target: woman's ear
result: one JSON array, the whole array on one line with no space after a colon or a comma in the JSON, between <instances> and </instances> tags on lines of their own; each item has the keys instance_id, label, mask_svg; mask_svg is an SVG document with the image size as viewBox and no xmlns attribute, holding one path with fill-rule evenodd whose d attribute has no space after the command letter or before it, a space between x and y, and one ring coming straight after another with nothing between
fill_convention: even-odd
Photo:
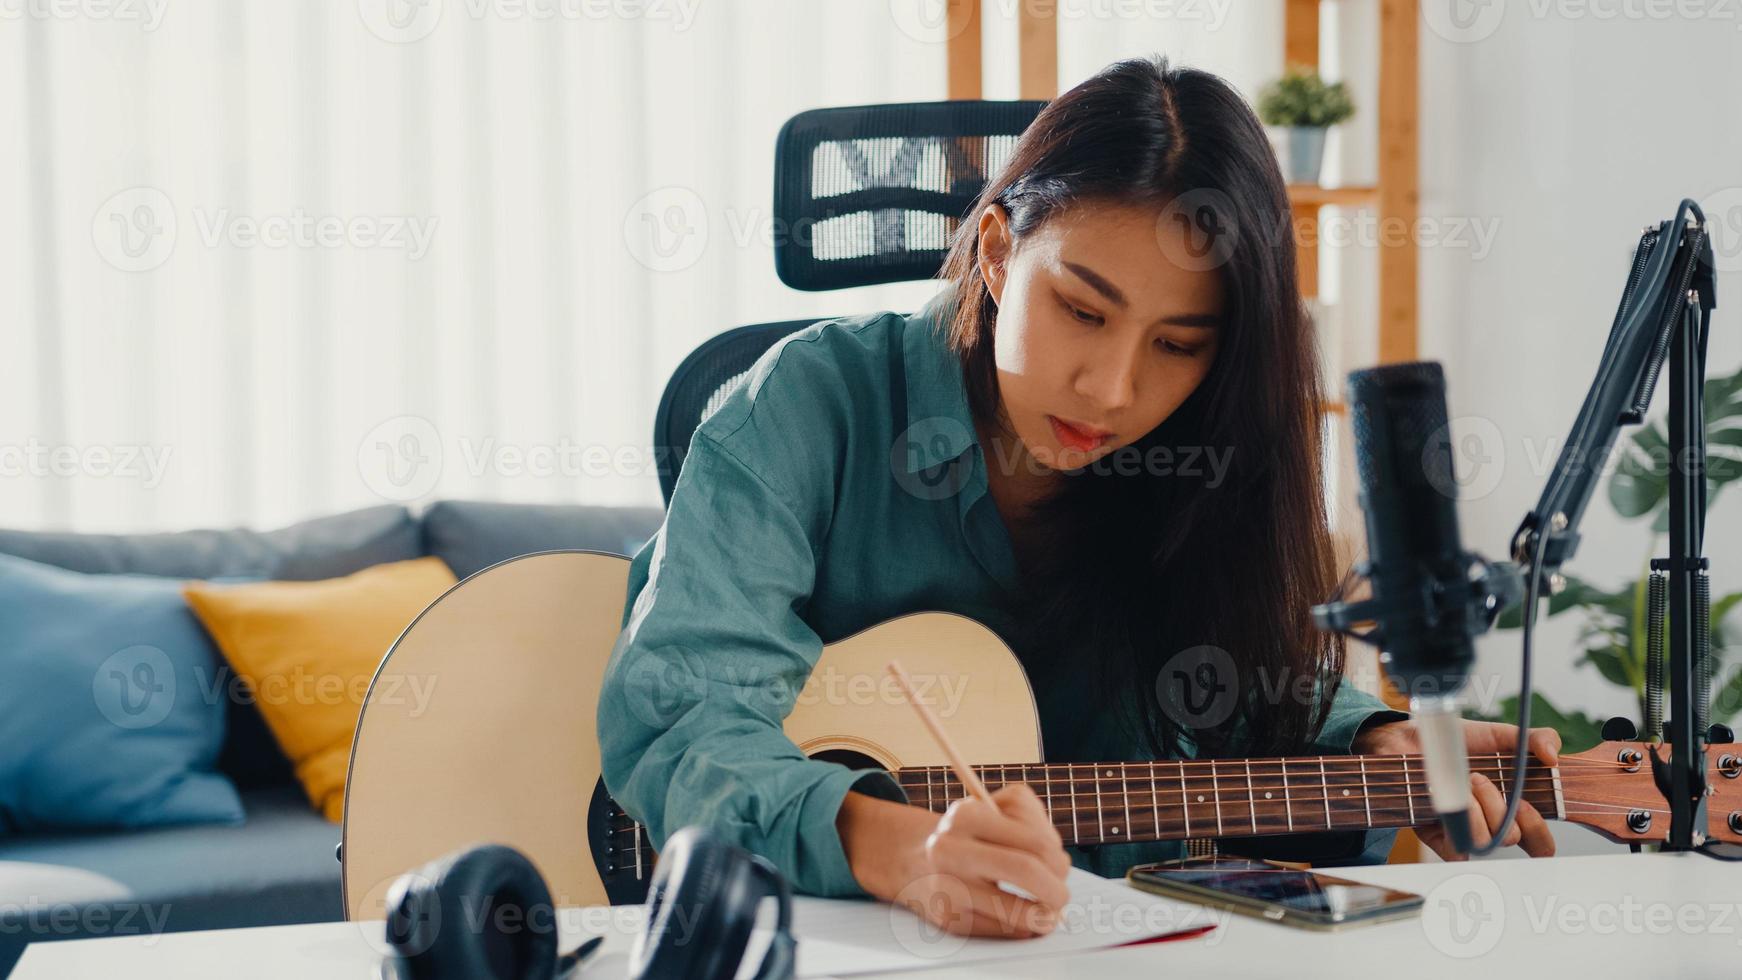
<instances>
[{"instance_id":1,"label":"woman's ear","mask_svg":"<svg viewBox=\"0 0 1742 980\"><path fill-rule=\"evenodd\" d=\"M1013 242L1006 211L1000 204L989 204L981 213L978 231L978 260L982 277L995 304L1000 304L1008 262Z\"/></svg>"}]
</instances>

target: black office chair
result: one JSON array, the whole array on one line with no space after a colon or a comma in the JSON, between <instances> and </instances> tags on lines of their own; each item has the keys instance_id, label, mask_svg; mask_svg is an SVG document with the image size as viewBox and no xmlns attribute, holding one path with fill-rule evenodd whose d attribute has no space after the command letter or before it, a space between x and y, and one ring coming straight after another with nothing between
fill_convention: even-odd
<instances>
[{"instance_id":1,"label":"black office chair","mask_svg":"<svg viewBox=\"0 0 1742 980\"><path fill-rule=\"evenodd\" d=\"M1046 103L1039 101L947 101L818 109L800 113L785 124L777 137L773 210L778 226L791 230L774 250L777 275L790 287L811 292L936 277L956 229L987 182L1008 160L1021 134ZM781 338L826 317L740 326L711 338L684 358L667 384L656 412L654 442L663 499L668 504L695 429L741 382L754 362Z\"/></svg>"}]
</instances>

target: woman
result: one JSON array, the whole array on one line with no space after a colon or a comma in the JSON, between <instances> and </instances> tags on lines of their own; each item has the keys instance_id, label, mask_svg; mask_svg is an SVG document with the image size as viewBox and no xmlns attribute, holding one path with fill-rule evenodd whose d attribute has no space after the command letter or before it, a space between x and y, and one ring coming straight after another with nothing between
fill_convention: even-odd
<instances>
[{"instance_id":1,"label":"woman","mask_svg":"<svg viewBox=\"0 0 1742 980\"><path fill-rule=\"evenodd\" d=\"M1134 761L1154 758L1416 751L1405 716L1339 682L1343 647L1311 625L1309 608L1334 586L1333 554L1322 501L1318 412L1323 399L1313 337L1299 297L1286 192L1271 150L1249 107L1219 78L1156 60L1119 61L1047 105L959 230L942 274L950 286L916 315L879 314L818 323L784 340L759 360L744 385L698 428L660 532L634 557L623 630L601 693L599 729L607 789L661 841L684 824L704 823L776 862L802 892L899 900L956 933L1033 936L1053 928L1071 863L1114 876L1131 864L1179 855L1177 842L1065 849L1036 793L1019 783L995 792L996 807L963 799L942 816L908 805L889 776L803 757L780 728L825 644L914 610L956 611L991 626L1016 650L1036 692L1048 761ZM1508 837L1534 855L1553 851L1541 816L1525 807ZM1470 724L1472 753L1511 747L1516 728ZM1476 794L1492 828L1503 810L1501 794L1478 775ZM1551 762L1559 742L1547 728L1531 733L1534 751ZM1174 680L1205 681L1210 683L1176 698ZM997 888L1017 884L1033 902Z\"/></svg>"}]
</instances>

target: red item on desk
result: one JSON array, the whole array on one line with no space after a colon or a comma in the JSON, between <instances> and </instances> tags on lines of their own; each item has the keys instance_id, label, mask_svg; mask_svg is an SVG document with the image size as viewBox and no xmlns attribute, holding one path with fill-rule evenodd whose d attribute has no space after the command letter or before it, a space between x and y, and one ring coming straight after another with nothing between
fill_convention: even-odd
<instances>
[{"instance_id":1,"label":"red item on desk","mask_svg":"<svg viewBox=\"0 0 1742 980\"><path fill-rule=\"evenodd\" d=\"M1156 943L1193 938L1206 934L1218 927L1214 923L1201 926L1130 941L1119 944L1115 948Z\"/></svg>"}]
</instances>

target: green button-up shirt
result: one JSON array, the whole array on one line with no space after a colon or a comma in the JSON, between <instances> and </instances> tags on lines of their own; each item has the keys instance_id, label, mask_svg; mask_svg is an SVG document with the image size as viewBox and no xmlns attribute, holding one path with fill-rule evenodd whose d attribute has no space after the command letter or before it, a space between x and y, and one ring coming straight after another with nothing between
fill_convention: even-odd
<instances>
[{"instance_id":1,"label":"green button-up shirt","mask_svg":"<svg viewBox=\"0 0 1742 980\"><path fill-rule=\"evenodd\" d=\"M696 430L662 525L633 558L621 632L607 668L598 711L603 777L612 796L647 827L657 848L681 826L698 823L775 862L801 892L829 896L865 895L847 865L834 821L850 788L902 800L893 778L805 757L781 728L824 646L894 617L922 610L954 611L983 623L1020 651L1013 608L1018 573L1010 537L987 489L986 464L974 430L958 357L943 344L952 293L947 287L917 314L879 313L820 322L783 339L758 360L744 381ZM1035 690L1046 758L1052 762L1149 760L1079 686L1049 682ZM1345 754L1360 725L1386 710L1382 702L1344 684L1311 752ZM1069 848L1074 864L1104 875L1120 875L1128 865L1180 856L1178 841Z\"/></svg>"}]
</instances>

